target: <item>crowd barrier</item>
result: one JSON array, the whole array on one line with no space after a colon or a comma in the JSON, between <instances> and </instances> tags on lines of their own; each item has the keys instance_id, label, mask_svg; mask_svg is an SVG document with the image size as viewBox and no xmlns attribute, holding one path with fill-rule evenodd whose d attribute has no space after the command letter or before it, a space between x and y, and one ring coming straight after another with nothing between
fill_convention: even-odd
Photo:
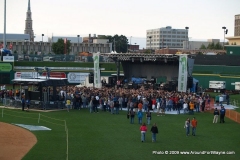
<instances>
[{"instance_id":1,"label":"crowd barrier","mask_svg":"<svg viewBox=\"0 0 240 160\"><path fill-rule=\"evenodd\" d=\"M226 111L225 116L230 119L238 123L240 123L240 113L234 110L228 109L226 109ZM215 108L214 103L215 105L215 102L213 98L212 98L210 102L210 104L208 108L207 106L207 102L206 105L206 111L213 112ZM234 106L238 106L238 101L234 99L234 101L233 99L230 103Z\"/></svg>"},{"instance_id":2,"label":"crowd barrier","mask_svg":"<svg viewBox=\"0 0 240 160\"><path fill-rule=\"evenodd\" d=\"M30 109L45 109L43 110L51 109L49 110L56 109L62 109L66 108L65 105L65 101L55 101L45 102L41 101L31 100L30 103ZM2 102L5 107L8 107L21 108L22 106L21 100L16 100L5 98L1 99ZM25 109L27 106L27 104L25 104Z\"/></svg>"},{"instance_id":3,"label":"crowd barrier","mask_svg":"<svg viewBox=\"0 0 240 160\"><path fill-rule=\"evenodd\" d=\"M14 117L20 119L18 120L25 119L31 119L31 122L36 122L36 124L40 124L42 122L48 123L59 126L64 127L64 128L66 135L66 159L68 160L68 150L69 146L68 139L68 129L67 125L66 120L63 120L50 117L45 115L41 113L36 113L22 112L14 110L3 108L2 109L1 116L2 118L9 117Z\"/></svg>"}]
</instances>

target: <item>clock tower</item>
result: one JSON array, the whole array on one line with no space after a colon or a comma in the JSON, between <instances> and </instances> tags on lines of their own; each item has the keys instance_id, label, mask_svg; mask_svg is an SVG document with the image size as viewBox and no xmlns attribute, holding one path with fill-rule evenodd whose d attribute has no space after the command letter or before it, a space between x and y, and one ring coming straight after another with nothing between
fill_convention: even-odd
<instances>
[{"instance_id":1,"label":"clock tower","mask_svg":"<svg viewBox=\"0 0 240 160\"><path fill-rule=\"evenodd\" d=\"M30 36L30 40L28 40L33 42L34 40L34 34L32 24L33 20L32 22L32 15L30 5L30 0L28 0L28 9L26 14L25 27L24 34L29 34Z\"/></svg>"}]
</instances>

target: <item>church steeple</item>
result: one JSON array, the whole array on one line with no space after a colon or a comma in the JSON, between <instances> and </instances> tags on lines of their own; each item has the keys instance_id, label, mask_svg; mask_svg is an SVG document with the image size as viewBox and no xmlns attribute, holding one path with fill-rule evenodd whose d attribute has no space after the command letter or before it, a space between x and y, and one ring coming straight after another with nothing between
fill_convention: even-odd
<instances>
[{"instance_id":1,"label":"church steeple","mask_svg":"<svg viewBox=\"0 0 240 160\"><path fill-rule=\"evenodd\" d=\"M30 36L29 42L30 41L34 41L34 34L32 26L32 21L33 23L32 19L32 16L30 4L30 0L28 0L28 9L26 14L25 27L24 34L29 34Z\"/></svg>"},{"instance_id":2,"label":"church steeple","mask_svg":"<svg viewBox=\"0 0 240 160\"><path fill-rule=\"evenodd\" d=\"M28 11L31 11L30 4L30 0L28 2Z\"/></svg>"}]
</instances>

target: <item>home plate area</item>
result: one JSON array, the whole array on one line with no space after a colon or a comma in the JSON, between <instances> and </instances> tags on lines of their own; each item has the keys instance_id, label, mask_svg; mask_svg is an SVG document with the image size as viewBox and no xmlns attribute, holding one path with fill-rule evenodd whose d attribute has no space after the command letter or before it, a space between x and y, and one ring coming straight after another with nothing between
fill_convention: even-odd
<instances>
[{"instance_id":1,"label":"home plate area","mask_svg":"<svg viewBox=\"0 0 240 160\"><path fill-rule=\"evenodd\" d=\"M27 129L31 131L40 131L47 130L51 130L51 129L44 126L39 126L31 125L19 124L11 123L17 126L19 126L23 128Z\"/></svg>"}]
</instances>

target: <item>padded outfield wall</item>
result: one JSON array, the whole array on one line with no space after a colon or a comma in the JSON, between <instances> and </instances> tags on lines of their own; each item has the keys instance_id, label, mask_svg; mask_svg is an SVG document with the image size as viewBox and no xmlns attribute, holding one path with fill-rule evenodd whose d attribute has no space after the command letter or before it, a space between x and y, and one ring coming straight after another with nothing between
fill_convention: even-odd
<instances>
[{"instance_id":1,"label":"padded outfield wall","mask_svg":"<svg viewBox=\"0 0 240 160\"><path fill-rule=\"evenodd\" d=\"M231 83L240 82L240 66L229 66L213 65L215 66L207 65L194 65L193 72L192 76L198 80L199 80L199 86L201 86L203 88L209 88L209 81L226 81L226 89L229 90L233 90L235 89L235 85L231 85Z\"/></svg>"}]
</instances>

